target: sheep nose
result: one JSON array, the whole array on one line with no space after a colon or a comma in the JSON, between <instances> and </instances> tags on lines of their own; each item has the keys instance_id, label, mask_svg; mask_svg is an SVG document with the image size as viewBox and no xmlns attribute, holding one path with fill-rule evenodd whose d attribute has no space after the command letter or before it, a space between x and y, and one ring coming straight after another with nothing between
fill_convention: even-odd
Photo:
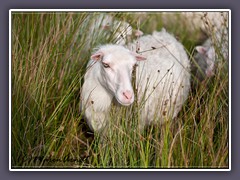
<instances>
[{"instance_id":1,"label":"sheep nose","mask_svg":"<svg viewBox=\"0 0 240 180\"><path fill-rule=\"evenodd\" d=\"M124 97L127 99L131 99L133 95L133 93L131 91L127 90L124 92L123 93Z\"/></svg>"}]
</instances>

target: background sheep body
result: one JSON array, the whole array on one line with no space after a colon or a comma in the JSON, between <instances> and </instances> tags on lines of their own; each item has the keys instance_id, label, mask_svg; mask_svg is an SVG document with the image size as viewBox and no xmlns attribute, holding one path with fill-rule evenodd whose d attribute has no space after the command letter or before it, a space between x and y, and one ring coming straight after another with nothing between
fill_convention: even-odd
<instances>
[{"instance_id":1,"label":"background sheep body","mask_svg":"<svg viewBox=\"0 0 240 180\"><path fill-rule=\"evenodd\" d=\"M141 113L140 116L140 129L149 124L154 120L155 120L161 124L165 118L172 118L176 117L187 97L190 85L189 60L183 47L175 38L164 30L160 32L155 32L151 35L143 36L137 41L128 45L128 48L133 51L137 51L139 44L141 54L148 59L142 62L138 61L136 71L136 78L137 98L136 100L139 105ZM107 124L107 114L110 108L109 108L114 97L122 104L112 90L108 89L110 85L106 85L102 82L104 81L101 73L104 69L101 62L106 60L98 61L91 59L88 65L88 69L85 75L85 77L81 95L82 99L81 107L84 112L88 123L92 130L99 131ZM119 66L125 61L128 61L125 67L130 75L132 70L131 68L136 62L136 60L142 60L142 56L136 55L127 49L117 45L108 45L99 48L95 55L100 51L104 51L104 56L113 57L119 54L121 58L116 59L112 58L110 62L115 62L120 70L121 71L125 70ZM131 74L128 79L131 87ZM128 87L130 93L132 89ZM123 84L127 83L125 79ZM119 85L122 85L120 81Z\"/></svg>"},{"instance_id":2,"label":"background sheep body","mask_svg":"<svg viewBox=\"0 0 240 180\"><path fill-rule=\"evenodd\" d=\"M133 33L133 29L131 25L128 22L124 21L120 21L116 19L116 17L106 14L98 14L100 15L91 16L88 18L89 24L89 33L87 38L86 39L86 48L89 49L94 46L94 42L95 42L100 39L102 41L108 41L111 39L115 44L124 45L130 40Z\"/></svg>"},{"instance_id":3,"label":"background sheep body","mask_svg":"<svg viewBox=\"0 0 240 180\"><path fill-rule=\"evenodd\" d=\"M206 77L210 77L214 75L214 71L218 61L221 59L228 61L228 13L220 12L200 12L197 14L189 13L185 13L186 17L192 17L192 22L194 24L193 22L198 22L199 26L209 37L202 45L194 47L197 51L196 55L195 53L195 58L196 62L200 68L197 68L193 67L194 71L193 72L200 81L205 80L204 76ZM202 73L201 74L198 72L202 71ZM197 27L196 23L195 23L195 27Z\"/></svg>"}]
</instances>

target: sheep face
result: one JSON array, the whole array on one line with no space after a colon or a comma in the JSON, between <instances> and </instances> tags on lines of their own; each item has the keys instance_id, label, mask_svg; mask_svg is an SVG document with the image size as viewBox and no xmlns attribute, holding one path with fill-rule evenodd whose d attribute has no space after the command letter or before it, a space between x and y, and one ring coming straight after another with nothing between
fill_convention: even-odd
<instances>
[{"instance_id":1,"label":"sheep face","mask_svg":"<svg viewBox=\"0 0 240 180\"><path fill-rule=\"evenodd\" d=\"M204 61L206 65L205 69L205 73L207 77L210 77L214 75L215 58L215 51L213 46L207 47L201 46L197 46L196 49L197 50L199 54L196 57L197 60L200 61ZM204 62L199 62L202 63Z\"/></svg>"},{"instance_id":2,"label":"sheep face","mask_svg":"<svg viewBox=\"0 0 240 180\"><path fill-rule=\"evenodd\" d=\"M127 106L133 103L134 99L134 94L131 82L132 76L133 66L136 64L137 60L144 60L145 58L139 55L137 55L124 48L120 46L117 45L115 46L119 48L114 49L114 45L113 48L109 51L104 51L104 48L100 49L90 57L92 60L97 61L99 67L100 65L100 76L98 79L100 83L111 95L115 97L118 102L122 105Z\"/></svg>"}]
</instances>

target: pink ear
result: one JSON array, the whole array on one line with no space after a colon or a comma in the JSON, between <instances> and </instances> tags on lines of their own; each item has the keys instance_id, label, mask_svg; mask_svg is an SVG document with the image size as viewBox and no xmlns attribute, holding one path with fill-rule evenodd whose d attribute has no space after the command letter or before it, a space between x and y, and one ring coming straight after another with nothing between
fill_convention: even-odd
<instances>
[{"instance_id":1,"label":"pink ear","mask_svg":"<svg viewBox=\"0 0 240 180\"><path fill-rule=\"evenodd\" d=\"M147 59L147 58L139 54L132 52L135 57L137 61L142 61Z\"/></svg>"},{"instance_id":2,"label":"pink ear","mask_svg":"<svg viewBox=\"0 0 240 180\"><path fill-rule=\"evenodd\" d=\"M108 25L103 25L100 27L104 30L110 30L110 25L106 24Z\"/></svg>"},{"instance_id":3,"label":"pink ear","mask_svg":"<svg viewBox=\"0 0 240 180\"><path fill-rule=\"evenodd\" d=\"M136 30L135 32L135 36L139 37L143 35L144 33L140 30Z\"/></svg>"},{"instance_id":4,"label":"pink ear","mask_svg":"<svg viewBox=\"0 0 240 180\"><path fill-rule=\"evenodd\" d=\"M205 47L201 46L196 46L195 49L201 54L205 54L207 50Z\"/></svg>"},{"instance_id":5,"label":"pink ear","mask_svg":"<svg viewBox=\"0 0 240 180\"><path fill-rule=\"evenodd\" d=\"M207 68L205 71L207 77L210 77L214 75L213 69Z\"/></svg>"},{"instance_id":6,"label":"pink ear","mask_svg":"<svg viewBox=\"0 0 240 180\"><path fill-rule=\"evenodd\" d=\"M103 55L104 54L100 51L99 51L95 53L91 56L91 59L97 61L102 59Z\"/></svg>"}]
</instances>

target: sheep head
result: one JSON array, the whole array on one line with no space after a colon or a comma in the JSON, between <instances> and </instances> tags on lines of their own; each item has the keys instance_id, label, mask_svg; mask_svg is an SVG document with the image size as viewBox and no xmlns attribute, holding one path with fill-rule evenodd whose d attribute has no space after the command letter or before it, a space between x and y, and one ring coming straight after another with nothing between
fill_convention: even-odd
<instances>
[{"instance_id":1,"label":"sheep head","mask_svg":"<svg viewBox=\"0 0 240 180\"><path fill-rule=\"evenodd\" d=\"M202 59L206 62L206 66L205 73L207 77L210 77L214 75L215 58L215 51L213 46L208 47L200 46L196 46L195 48L199 54L201 59Z\"/></svg>"},{"instance_id":2,"label":"sheep head","mask_svg":"<svg viewBox=\"0 0 240 180\"><path fill-rule=\"evenodd\" d=\"M103 46L98 49L91 57L92 60L97 62L100 70L100 77L98 77L98 80L103 87L113 96L115 97L118 102L122 105L127 106L133 103L134 99L134 93L131 82L133 68L137 61L141 61L146 59L146 58L138 54L132 52L122 46L118 45L109 45L107 46Z\"/></svg>"}]
</instances>

